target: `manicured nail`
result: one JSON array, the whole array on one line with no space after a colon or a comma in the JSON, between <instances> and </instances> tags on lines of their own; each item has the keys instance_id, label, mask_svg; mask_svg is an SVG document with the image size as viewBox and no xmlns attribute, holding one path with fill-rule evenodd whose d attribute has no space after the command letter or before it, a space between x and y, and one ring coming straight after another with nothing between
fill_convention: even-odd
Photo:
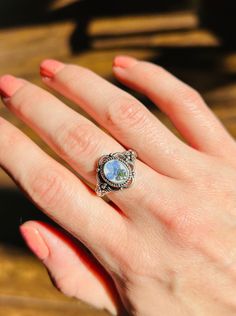
<instances>
[{"instance_id":1,"label":"manicured nail","mask_svg":"<svg viewBox=\"0 0 236 316\"><path fill-rule=\"evenodd\" d=\"M24 83L23 82L22 80L10 75L5 75L1 77L0 78L0 94L3 99L6 99L12 97L20 87L22 87Z\"/></svg>"},{"instance_id":2,"label":"manicured nail","mask_svg":"<svg viewBox=\"0 0 236 316\"><path fill-rule=\"evenodd\" d=\"M50 78L50 79L54 77L56 73L57 73L62 69L64 68L65 64L62 63L56 60L48 59L42 62L40 66L40 73L42 77Z\"/></svg>"},{"instance_id":3,"label":"manicured nail","mask_svg":"<svg viewBox=\"0 0 236 316\"><path fill-rule=\"evenodd\" d=\"M113 67L117 67L126 69L127 68L134 66L138 61L138 60L134 58L129 56L124 56L123 55L115 57L114 61L113 62Z\"/></svg>"},{"instance_id":4,"label":"manicured nail","mask_svg":"<svg viewBox=\"0 0 236 316\"><path fill-rule=\"evenodd\" d=\"M44 260L48 257L49 253L49 250L43 238L40 233L36 228L27 226L23 224L24 225L20 226L20 231L26 243L30 249L40 260Z\"/></svg>"}]
</instances>

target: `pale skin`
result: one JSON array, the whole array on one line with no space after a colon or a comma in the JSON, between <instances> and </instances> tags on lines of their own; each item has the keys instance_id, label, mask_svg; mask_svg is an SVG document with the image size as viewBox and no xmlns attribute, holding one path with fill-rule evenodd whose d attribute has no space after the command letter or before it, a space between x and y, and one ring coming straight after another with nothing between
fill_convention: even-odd
<instances>
[{"instance_id":1,"label":"pale skin","mask_svg":"<svg viewBox=\"0 0 236 316\"><path fill-rule=\"evenodd\" d=\"M117 79L127 86L146 95L168 116L186 141L182 141L173 134L134 97L103 79L91 71L80 66L69 65L53 60L45 60L41 65L42 79L47 86L65 96L86 111L102 129L86 118L69 108L50 93L24 80L7 75L0 78L0 88L5 105L36 132L62 158L71 166L75 174L44 153L36 144L15 127L1 117L0 122L0 164L29 196L39 208L75 237L75 240L47 225L34 221L24 223L20 229L28 245L48 269L57 287L68 296L73 296L98 308L105 308L112 314L126 314L142 316L172 315L217 316L236 315L236 150L236 143L195 90L180 81L159 66L127 56L117 56L114 61L113 72ZM110 204L98 197L88 185L96 186L96 162L101 155L124 150L132 147L138 154L135 183L129 189L109 194ZM77 177L76 173L82 176L85 182Z\"/></svg>"}]
</instances>

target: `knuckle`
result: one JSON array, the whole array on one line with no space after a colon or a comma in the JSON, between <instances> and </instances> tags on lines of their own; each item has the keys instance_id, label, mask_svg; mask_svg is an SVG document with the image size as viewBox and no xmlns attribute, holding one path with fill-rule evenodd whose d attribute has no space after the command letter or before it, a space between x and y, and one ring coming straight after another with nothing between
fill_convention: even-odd
<instances>
[{"instance_id":1,"label":"knuckle","mask_svg":"<svg viewBox=\"0 0 236 316\"><path fill-rule=\"evenodd\" d=\"M191 215L187 208L184 208L184 207L177 210L169 217L165 220L165 225L170 232L179 237L180 240L185 241L185 242L190 241L190 236L192 236L193 232L195 229L195 221L193 220Z\"/></svg>"},{"instance_id":2,"label":"knuckle","mask_svg":"<svg viewBox=\"0 0 236 316\"><path fill-rule=\"evenodd\" d=\"M177 240L182 243L192 243L192 237L194 237L194 233L197 229L198 223L197 219L193 211L190 211L190 208L184 203L180 203L173 206L173 203L168 201L166 203L162 201L157 199L153 199L153 200L149 202L148 207L149 211L152 215L155 221L162 224L165 229L168 233L169 236L173 236L174 240Z\"/></svg>"},{"instance_id":3,"label":"knuckle","mask_svg":"<svg viewBox=\"0 0 236 316\"><path fill-rule=\"evenodd\" d=\"M65 176L58 170L51 168L46 167L43 171L41 170L34 175L30 181L30 185L29 194L32 198L40 207L45 208L52 208L56 207L62 203L64 199L65 193Z\"/></svg>"},{"instance_id":4,"label":"knuckle","mask_svg":"<svg viewBox=\"0 0 236 316\"><path fill-rule=\"evenodd\" d=\"M145 109L140 103L135 100L131 98L125 98L112 103L112 105L108 108L107 117L107 123L113 127L119 128L119 126L127 126L137 128L142 128L144 125L146 121L146 117L147 117Z\"/></svg>"},{"instance_id":5,"label":"knuckle","mask_svg":"<svg viewBox=\"0 0 236 316\"><path fill-rule=\"evenodd\" d=\"M61 156L66 158L70 157L78 157L78 155L87 156L92 154L97 151L98 142L96 141L96 137L94 137L94 132L92 126L89 124L81 124L77 122L69 124L64 124L59 127L57 134L56 147L57 145L57 151Z\"/></svg>"},{"instance_id":6,"label":"knuckle","mask_svg":"<svg viewBox=\"0 0 236 316\"><path fill-rule=\"evenodd\" d=\"M12 100L14 104L14 108L17 112L20 117L25 117L25 118L29 117L29 113L32 107L32 103L35 99L39 104L42 100L42 98L43 94L37 88L32 85L27 83L22 87L20 89L13 98Z\"/></svg>"},{"instance_id":7,"label":"knuckle","mask_svg":"<svg viewBox=\"0 0 236 316\"><path fill-rule=\"evenodd\" d=\"M185 107L186 106L191 110L194 112L197 111L198 113L199 105L199 104L203 102L202 98L198 91L190 87L183 87L185 88L181 88L180 95L185 103Z\"/></svg>"}]
</instances>

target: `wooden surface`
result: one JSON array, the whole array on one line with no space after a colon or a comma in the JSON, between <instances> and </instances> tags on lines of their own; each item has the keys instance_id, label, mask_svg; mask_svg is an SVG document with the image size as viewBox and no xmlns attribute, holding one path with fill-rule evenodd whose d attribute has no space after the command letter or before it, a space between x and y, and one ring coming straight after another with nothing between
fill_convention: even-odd
<instances>
[{"instance_id":1,"label":"wooden surface","mask_svg":"<svg viewBox=\"0 0 236 316\"><path fill-rule=\"evenodd\" d=\"M94 311L90 308L76 300L68 299L52 287L45 271L41 265L39 265L37 260L27 254L26 252L14 250L9 248L1 247L0 252L0 315L12 316L13 315L35 315L58 316L69 315L73 316L82 315L88 316L93 315L109 315L104 312Z\"/></svg>"},{"instance_id":2,"label":"wooden surface","mask_svg":"<svg viewBox=\"0 0 236 316\"><path fill-rule=\"evenodd\" d=\"M28 79L37 84L41 85L38 73L38 66L41 60L48 57L82 65L92 69L112 81L111 74L111 64L114 56L121 53L130 54L139 58L144 58L163 65L201 92L212 109L223 122L232 135L236 136L236 54L233 49L225 46L224 41L219 33L201 23L201 17L195 9L185 10L183 6L178 10L161 12L150 9L132 14L124 14L114 16L113 12L102 15L94 14L82 24L84 29L80 30L80 21L75 12L73 17L64 10L74 5L77 1L62 0L52 2L48 7L47 18L39 17L33 22L25 17L24 21L15 19L12 25L6 19L6 25L2 25L0 32L0 74L9 73ZM38 261L25 249L18 233L19 223L30 218L40 218L39 213L16 189L14 184L4 172L0 170L0 210L2 215L0 227L0 316L57 315L107 315L107 313L95 310L73 299L68 299L54 289L48 280L47 273ZM35 134L14 117L1 105L0 110L0 115L8 119L20 128L37 142L40 146L45 147ZM139 96L165 124L172 128L168 120L146 100ZM4 15L4 10L0 14Z\"/></svg>"}]
</instances>

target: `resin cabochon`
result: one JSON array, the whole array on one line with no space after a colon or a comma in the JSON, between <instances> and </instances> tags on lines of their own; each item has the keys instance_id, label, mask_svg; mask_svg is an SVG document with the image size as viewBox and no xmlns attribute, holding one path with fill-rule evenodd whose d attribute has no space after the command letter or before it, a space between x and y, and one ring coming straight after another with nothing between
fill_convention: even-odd
<instances>
[{"instance_id":1,"label":"resin cabochon","mask_svg":"<svg viewBox=\"0 0 236 316\"><path fill-rule=\"evenodd\" d=\"M124 184L127 180L129 178L129 174L130 172L126 164L121 161L116 159L113 159L106 162L103 167L103 172L107 180L108 180L113 183L118 184Z\"/></svg>"}]
</instances>

